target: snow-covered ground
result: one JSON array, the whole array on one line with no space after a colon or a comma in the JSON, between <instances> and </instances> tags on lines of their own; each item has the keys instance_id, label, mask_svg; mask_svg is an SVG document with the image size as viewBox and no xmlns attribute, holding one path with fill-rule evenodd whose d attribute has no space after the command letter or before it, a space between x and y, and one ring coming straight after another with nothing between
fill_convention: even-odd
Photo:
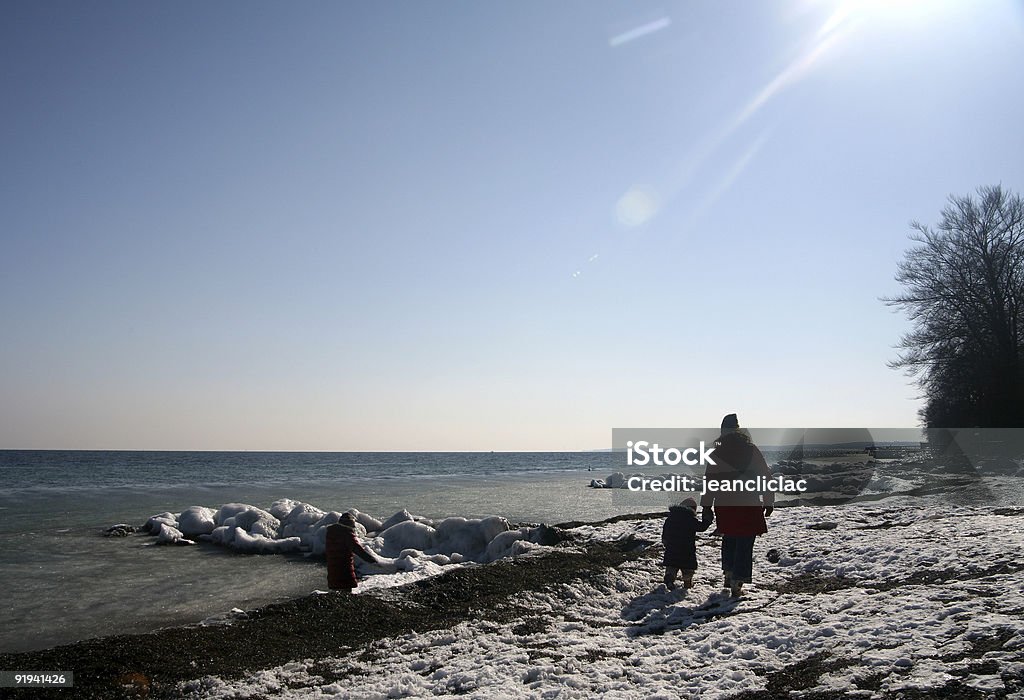
<instances>
[{"instance_id":1,"label":"snow-covered ground","mask_svg":"<svg viewBox=\"0 0 1024 700\"><path fill-rule=\"evenodd\" d=\"M716 536L699 536L700 568L692 591L666 591L660 583L659 547L597 576L518 596L508 602L522 613L507 624L486 619L456 622L449 628L378 640L369 647L331 660L299 660L237 680L205 677L180 685L181 694L196 698L378 698L438 696L580 698L598 695L632 698L724 697L769 687L774 674L801 663L816 669L796 692L835 691L854 697L880 697L908 689L937 690L953 680L984 695L1000 692L1022 698L1020 679L1024 679L1024 509L950 505L942 499L897 497L883 502L777 509L755 551L755 580L740 600L722 594ZM578 541L629 538L660 543L661 519L574 528Z\"/></svg>"}]
</instances>

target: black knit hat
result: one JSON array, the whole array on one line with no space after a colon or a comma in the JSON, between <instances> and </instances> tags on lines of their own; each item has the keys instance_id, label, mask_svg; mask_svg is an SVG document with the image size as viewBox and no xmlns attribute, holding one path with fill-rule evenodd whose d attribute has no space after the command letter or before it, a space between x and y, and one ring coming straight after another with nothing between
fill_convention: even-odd
<instances>
[{"instance_id":1,"label":"black knit hat","mask_svg":"<svg viewBox=\"0 0 1024 700\"><path fill-rule=\"evenodd\" d=\"M721 431L730 430L735 430L739 428L739 424L737 414L728 414L723 419L721 425Z\"/></svg>"}]
</instances>

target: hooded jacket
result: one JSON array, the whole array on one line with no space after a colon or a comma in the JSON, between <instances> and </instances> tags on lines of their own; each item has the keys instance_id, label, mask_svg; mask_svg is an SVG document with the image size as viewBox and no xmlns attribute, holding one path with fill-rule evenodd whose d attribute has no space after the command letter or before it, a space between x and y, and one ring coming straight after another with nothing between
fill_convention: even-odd
<instances>
[{"instance_id":1,"label":"hooded jacket","mask_svg":"<svg viewBox=\"0 0 1024 700\"><path fill-rule=\"evenodd\" d=\"M326 551L328 578L328 587L333 590L344 589L351 590L357 586L357 579L354 566L354 554L371 563L377 562L375 558L364 549L357 539L353 529L338 523L327 526L326 533Z\"/></svg>"},{"instance_id":2,"label":"hooded jacket","mask_svg":"<svg viewBox=\"0 0 1024 700\"><path fill-rule=\"evenodd\" d=\"M664 556L663 565L684 570L697 570L696 541L696 533L706 531L711 523L700 521L692 509L678 505L670 506L669 514L663 526L662 541L664 548Z\"/></svg>"},{"instance_id":3,"label":"hooded jacket","mask_svg":"<svg viewBox=\"0 0 1024 700\"><path fill-rule=\"evenodd\" d=\"M718 529L724 536L756 536L767 532L767 525L764 516L764 508L774 504L774 494L770 492L759 493L746 491L716 492L709 490L701 499L701 506L705 508L713 506ZM709 480L750 480L760 476L771 478L772 474L760 450L742 433L734 432L721 436L712 454L715 465L708 464L704 477Z\"/></svg>"}]
</instances>

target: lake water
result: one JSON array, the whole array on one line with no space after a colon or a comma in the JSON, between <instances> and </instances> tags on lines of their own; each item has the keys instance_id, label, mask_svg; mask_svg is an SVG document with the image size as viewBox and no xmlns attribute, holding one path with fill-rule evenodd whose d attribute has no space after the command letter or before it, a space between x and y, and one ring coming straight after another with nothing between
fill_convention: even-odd
<instances>
[{"instance_id":1,"label":"lake water","mask_svg":"<svg viewBox=\"0 0 1024 700\"><path fill-rule=\"evenodd\" d=\"M200 621L238 607L245 609L325 588L324 562L299 555L243 556L209 544L193 547L155 547L150 537L105 538L101 532L114 523L142 524L151 515L167 511L178 513L192 505L215 507L236 501L266 508L281 497L304 501L327 511L354 508L382 519L402 509L428 518L503 516L514 522L597 521L617 514L664 510L670 498L664 494L635 494L619 489L587 489L589 481L622 470L621 457L609 452L541 453L293 453L0 451L0 565L6 586L0 630L0 652L31 650L103 635L149 631L163 626ZM870 484L875 498L948 479L950 486L930 496L956 503L1020 505L1024 500L1020 477L978 477L965 488L962 475L942 476L882 463Z\"/></svg>"},{"instance_id":2,"label":"lake water","mask_svg":"<svg viewBox=\"0 0 1024 700\"><path fill-rule=\"evenodd\" d=\"M585 488L591 478L612 472L612 453L279 453L0 451L0 563L8 589L3 604L5 625L0 626L0 651L29 650L106 634L148 631L161 626L198 621L236 607L247 608L325 587L323 562L302 557L238 555L212 546L155 548L148 537L104 538L100 533L114 523L142 524L151 515L166 511L179 512L192 505L216 506L238 501L266 508L280 497L304 501L326 510L358 509L383 519L402 509L427 517L503 515L513 521L554 523L575 519L601 519L624 511L609 491ZM662 502L637 502L637 509L661 509Z\"/></svg>"}]
</instances>

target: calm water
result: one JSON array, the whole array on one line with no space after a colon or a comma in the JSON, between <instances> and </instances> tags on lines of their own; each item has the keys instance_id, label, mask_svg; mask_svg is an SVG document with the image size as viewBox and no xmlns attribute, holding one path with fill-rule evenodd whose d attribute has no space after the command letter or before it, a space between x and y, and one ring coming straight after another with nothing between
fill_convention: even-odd
<instances>
[{"instance_id":1,"label":"calm water","mask_svg":"<svg viewBox=\"0 0 1024 700\"><path fill-rule=\"evenodd\" d=\"M0 566L6 583L0 630L0 652L35 649L107 634L151 631L162 626L199 621L237 607L247 609L276 600L303 595L326 585L323 562L298 556L252 556L236 554L213 546L152 547L150 537L104 538L100 533L114 523L142 524L150 515L166 511L177 513L192 505L216 506L238 501L266 508L280 497L304 501L326 510L358 509L382 519L403 508L426 517L503 515L513 521L558 523L570 520L598 520L622 513L664 510L669 496L587 488L588 481L622 470L611 453L285 453L0 451ZM1024 478L980 476L965 489L962 475L941 476L894 465L889 473L881 466L870 487L878 496L950 480L934 497L957 503L1024 505Z\"/></svg>"},{"instance_id":2,"label":"calm water","mask_svg":"<svg viewBox=\"0 0 1024 700\"><path fill-rule=\"evenodd\" d=\"M165 625L196 621L237 607L246 608L324 587L323 564L300 557L238 555L211 547L151 547L147 537L103 538L100 532L114 523L140 524L151 515L165 511L179 512L192 505L218 506L228 502L246 502L265 508L281 497L305 501L329 511L356 508L382 518L404 508L427 517L503 515L514 521L559 522L574 519L599 519L625 511L609 492L585 488L590 478L613 472L611 453L283 453L0 451L0 562L8 588L2 607L5 623L0 629L0 652L33 649L105 634L147 631ZM664 504L638 502L634 509L660 509Z\"/></svg>"}]
</instances>

